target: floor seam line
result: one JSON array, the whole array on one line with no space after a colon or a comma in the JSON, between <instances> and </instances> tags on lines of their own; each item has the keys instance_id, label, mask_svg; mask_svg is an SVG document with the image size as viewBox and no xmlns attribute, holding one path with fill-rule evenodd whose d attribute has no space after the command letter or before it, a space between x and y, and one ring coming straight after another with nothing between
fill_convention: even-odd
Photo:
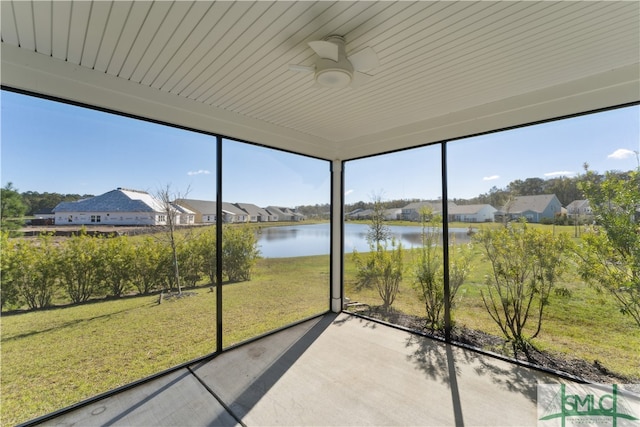
<instances>
[{"instance_id":1,"label":"floor seam line","mask_svg":"<svg viewBox=\"0 0 640 427\"><path fill-rule=\"evenodd\" d=\"M231 416L243 427L247 427L241 419L207 384L200 378L190 366L186 367L189 371L204 388L214 397Z\"/></svg>"}]
</instances>

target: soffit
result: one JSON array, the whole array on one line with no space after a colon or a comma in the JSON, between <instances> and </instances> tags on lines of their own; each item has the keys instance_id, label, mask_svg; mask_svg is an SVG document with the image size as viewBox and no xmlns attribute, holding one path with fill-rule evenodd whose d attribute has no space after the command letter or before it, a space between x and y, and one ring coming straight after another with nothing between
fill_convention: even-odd
<instances>
[{"instance_id":1,"label":"soffit","mask_svg":"<svg viewBox=\"0 0 640 427\"><path fill-rule=\"evenodd\" d=\"M548 118L554 115L575 113L639 100L638 69L640 53L640 2L493 2L241 1L237 2L55 1L2 1L2 84L142 116L325 158L350 158ZM381 66L369 73L374 76L363 88L342 90L314 88L312 75L288 71L288 63L312 65L316 56L306 43L333 34L345 36L347 53L371 46L378 54Z\"/></svg>"}]
</instances>

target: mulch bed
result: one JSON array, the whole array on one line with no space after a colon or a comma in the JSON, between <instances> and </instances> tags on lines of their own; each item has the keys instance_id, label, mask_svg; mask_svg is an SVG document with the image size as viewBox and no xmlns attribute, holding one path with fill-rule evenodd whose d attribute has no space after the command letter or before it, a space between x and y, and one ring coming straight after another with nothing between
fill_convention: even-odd
<instances>
[{"instance_id":1,"label":"mulch bed","mask_svg":"<svg viewBox=\"0 0 640 427\"><path fill-rule=\"evenodd\" d=\"M521 350L515 358L511 344L501 337L496 336L477 330L457 326L452 329L451 337L453 342L498 354L505 357L526 362L554 371L558 371L591 383L614 384L623 384L640 383L640 378L631 378L611 372L597 360L590 362L581 359L571 358L564 354L540 351L532 347L526 356ZM424 327L425 323L424 318L409 315L396 311L387 311L378 306L372 306L357 311L360 315L401 326L409 330L444 340L444 331L432 331Z\"/></svg>"}]
</instances>

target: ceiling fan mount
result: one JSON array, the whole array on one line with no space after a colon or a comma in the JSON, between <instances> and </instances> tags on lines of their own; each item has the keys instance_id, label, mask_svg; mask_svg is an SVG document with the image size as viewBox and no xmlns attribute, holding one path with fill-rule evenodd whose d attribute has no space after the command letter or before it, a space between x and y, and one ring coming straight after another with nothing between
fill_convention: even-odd
<instances>
[{"instance_id":1,"label":"ceiling fan mount","mask_svg":"<svg viewBox=\"0 0 640 427\"><path fill-rule=\"evenodd\" d=\"M369 46L351 55L346 54L344 37L337 35L331 35L320 41L312 41L308 43L318 57L314 66L308 66L292 64L288 68L293 71L306 72L313 72L316 85L328 88L334 88L357 87L373 76L363 73L379 66L377 54Z\"/></svg>"}]
</instances>

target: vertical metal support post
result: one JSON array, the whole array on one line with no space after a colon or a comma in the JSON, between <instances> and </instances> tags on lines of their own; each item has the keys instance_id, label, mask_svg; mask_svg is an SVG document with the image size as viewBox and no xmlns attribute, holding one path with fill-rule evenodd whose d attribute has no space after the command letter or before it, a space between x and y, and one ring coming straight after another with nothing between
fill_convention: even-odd
<instances>
[{"instance_id":1,"label":"vertical metal support post","mask_svg":"<svg viewBox=\"0 0 640 427\"><path fill-rule=\"evenodd\" d=\"M222 137L217 136L216 143L216 225L216 352L222 352L223 346L223 339L222 286L222 248L223 240L222 227L223 227L222 206Z\"/></svg>"},{"instance_id":2,"label":"vertical metal support post","mask_svg":"<svg viewBox=\"0 0 640 427\"><path fill-rule=\"evenodd\" d=\"M441 172L442 176L441 180L442 190L442 204L443 230L442 234L443 242L443 262L444 266L443 274L444 296L444 309L445 331L445 342L451 342L451 314L450 299L449 266L449 229L448 224L449 220L448 209L447 157L446 152L446 141L441 144Z\"/></svg>"},{"instance_id":3,"label":"vertical metal support post","mask_svg":"<svg viewBox=\"0 0 640 427\"><path fill-rule=\"evenodd\" d=\"M338 160L333 160L331 167L331 237L330 264L331 271L330 306L331 311L338 313L342 311L343 299L343 237L344 219L343 212L344 178L342 161Z\"/></svg>"}]
</instances>

